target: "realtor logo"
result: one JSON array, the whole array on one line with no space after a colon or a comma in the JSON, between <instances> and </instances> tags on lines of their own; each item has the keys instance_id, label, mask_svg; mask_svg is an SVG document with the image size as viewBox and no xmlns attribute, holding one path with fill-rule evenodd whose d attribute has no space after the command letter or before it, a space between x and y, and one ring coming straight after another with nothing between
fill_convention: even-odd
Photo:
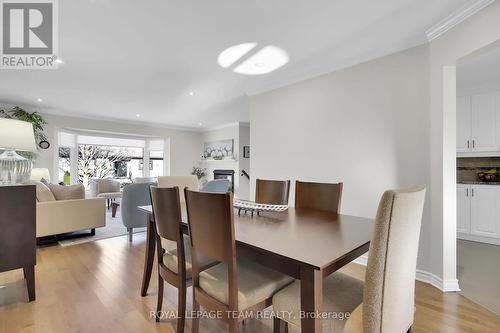
<instances>
[{"instance_id":1,"label":"realtor logo","mask_svg":"<svg viewBox=\"0 0 500 333\"><path fill-rule=\"evenodd\" d=\"M57 59L57 15L56 0L33 0L29 1L9 0L0 0L1 34L1 55L0 68L5 69L56 69L58 64L55 60Z\"/></svg>"}]
</instances>

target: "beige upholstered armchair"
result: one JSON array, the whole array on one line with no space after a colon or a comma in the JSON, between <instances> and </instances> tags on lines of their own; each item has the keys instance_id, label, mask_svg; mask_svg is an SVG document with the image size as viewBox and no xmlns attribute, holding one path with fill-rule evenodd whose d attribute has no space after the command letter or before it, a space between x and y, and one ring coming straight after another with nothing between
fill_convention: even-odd
<instances>
[{"instance_id":1,"label":"beige upholstered armchair","mask_svg":"<svg viewBox=\"0 0 500 333\"><path fill-rule=\"evenodd\" d=\"M323 291L323 312L342 314L351 313L348 319L339 317L331 320L323 320L323 332L364 333L402 333L410 331L414 321L414 294L417 254L425 194L425 188L419 187L410 189L386 191L380 201L369 251L369 255L364 286L362 281L337 271L325 279ZM300 283L296 282L274 295L273 304L275 312L292 311L292 316L283 319L288 323L300 328ZM278 320L275 324L277 331L282 325Z\"/></svg>"},{"instance_id":2,"label":"beige upholstered armchair","mask_svg":"<svg viewBox=\"0 0 500 333\"><path fill-rule=\"evenodd\" d=\"M120 182L114 179L108 178L101 179L90 179L90 188L91 196L94 197L102 198L106 199L108 208L109 209L111 201L115 200L117 198L121 198L122 196L121 190L121 186Z\"/></svg>"}]
</instances>

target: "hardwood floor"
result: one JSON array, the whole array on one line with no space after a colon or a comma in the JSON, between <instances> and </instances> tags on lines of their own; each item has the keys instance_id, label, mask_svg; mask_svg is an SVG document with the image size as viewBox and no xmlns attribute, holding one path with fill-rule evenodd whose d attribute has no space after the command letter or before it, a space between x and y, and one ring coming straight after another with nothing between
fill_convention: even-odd
<instances>
[{"instance_id":1,"label":"hardwood floor","mask_svg":"<svg viewBox=\"0 0 500 333\"><path fill-rule=\"evenodd\" d=\"M143 234L135 234L133 244L129 245L126 236L92 242L66 247L54 246L39 248L37 252L37 301L26 304L27 296L23 273L19 270L0 274L0 333L27 332L175 332L175 321L163 320L158 324L150 316L156 305L157 272L154 272L149 295L145 298L140 297L140 290L143 266L145 238ZM497 332L500 325L500 317L496 316L456 293L444 294L429 285L417 282L416 293L416 320L413 332ZM247 333L272 332L272 320L246 320L240 331ZM200 332L226 332L226 325L218 320L201 320ZM176 290L165 285L165 293L164 310L176 311ZM360 278L364 275L364 267L352 263L342 270ZM191 288L188 288L188 310L191 306ZM186 333L191 329L190 320L186 321Z\"/></svg>"}]
</instances>

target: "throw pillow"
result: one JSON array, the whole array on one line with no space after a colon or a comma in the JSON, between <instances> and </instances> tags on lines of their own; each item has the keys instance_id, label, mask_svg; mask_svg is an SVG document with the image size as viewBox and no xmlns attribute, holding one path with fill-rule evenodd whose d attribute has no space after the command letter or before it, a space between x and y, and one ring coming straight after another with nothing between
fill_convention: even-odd
<instances>
[{"instance_id":1,"label":"throw pillow","mask_svg":"<svg viewBox=\"0 0 500 333\"><path fill-rule=\"evenodd\" d=\"M56 201L54 200L56 200L53 194L50 189L46 185L39 181L32 181L32 182L36 187L36 198L38 202Z\"/></svg>"},{"instance_id":2,"label":"throw pillow","mask_svg":"<svg viewBox=\"0 0 500 333\"><path fill-rule=\"evenodd\" d=\"M53 194L56 200L66 200L81 199L85 199L85 190L83 184L79 184L67 186L63 186L55 184L49 184L49 187Z\"/></svg>"}]
</instances>

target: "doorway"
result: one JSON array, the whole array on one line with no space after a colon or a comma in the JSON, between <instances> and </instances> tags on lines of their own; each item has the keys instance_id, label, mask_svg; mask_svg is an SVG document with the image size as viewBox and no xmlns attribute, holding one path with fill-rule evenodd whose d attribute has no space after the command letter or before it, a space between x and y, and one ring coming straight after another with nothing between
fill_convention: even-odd
<instances>
[{"instance_id":1,"label":"doorway","mask_svg":"<svg viewBox=\"0 0 500 333\"><path fill-rule=\"evenodd\" d=\"M465 58L456 65L456 153L457 237L456 241L457 257L457 275L462 295L500 316L500 267L498 263L500 259L500 45Z\"/></svg>"}]
</instances>

